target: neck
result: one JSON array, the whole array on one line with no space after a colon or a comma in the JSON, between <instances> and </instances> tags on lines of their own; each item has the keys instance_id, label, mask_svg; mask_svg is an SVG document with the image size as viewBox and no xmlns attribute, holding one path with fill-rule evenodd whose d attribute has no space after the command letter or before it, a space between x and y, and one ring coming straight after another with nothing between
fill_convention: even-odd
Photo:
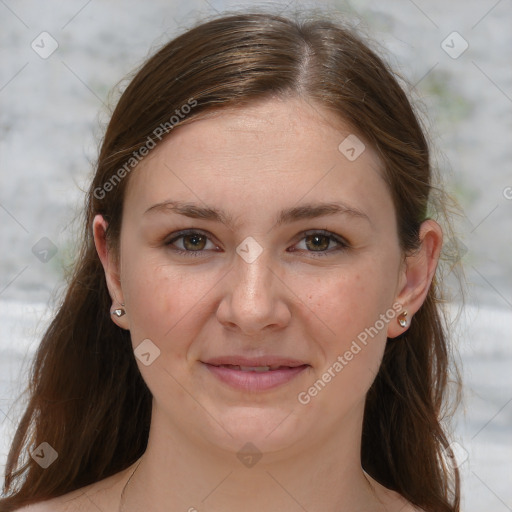
<instances>
[{"instance_id":1,"label":"neck","mask_svg":"<svg viewBox=\"0 0 512 512\"><path fill-rule=\"evenodd\" d=\"M327 512L364 509L380 510L374 487L360 466L360 439L362 412L358 421L342 426L335 432L314 436L297 446L292 446L284 450L268 452L262 450L261 459L243 457L235 447L231 451L210 445L202 439L193 438L193 434L178 431L154 410L147 450L136 466L124 488L120 510L124 512L147 510L150 503L152 512L187 511L192 512L238 510L253 512L264 510L278 510L285 512L301 510L321 510ZM244 442L240 442L235 446L243 446Z\"/></svg>"}]
</instances>

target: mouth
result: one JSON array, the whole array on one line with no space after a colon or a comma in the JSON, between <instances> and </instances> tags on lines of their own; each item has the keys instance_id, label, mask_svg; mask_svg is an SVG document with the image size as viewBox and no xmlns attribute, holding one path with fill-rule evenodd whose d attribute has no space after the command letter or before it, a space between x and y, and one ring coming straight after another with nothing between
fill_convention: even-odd
<instances>
[{"instance_id":1,"label":"mouth","mask_svg":"<svg viewBox=\"0 0 512 512\"><path fill-rule=\"evenodd\" d=\"M212 375L218 380L232 388L243 391L252 392L259 392L273 389L283 385L291 381L306 370L311 365L299 361L291 360L274 361L270 360L264 362L253 360L246 360L233 362L233 358L226 358L231 359L231 363L219 360L212 360L202 363Z\"/></svg>"},{"instance_id":2,"label":"mouth","mask_svg":"<svg viewBox=\"0 0 512 512\"><path fill-rule=\"evenodd\" d=\"M260 366L248 366L225 364L220 365L215 365L216 367L220 367L246 372L264 372L273 371L281 369L286 369L295 368L290 366L282 365Z\"/></svg>"}]
</instances>

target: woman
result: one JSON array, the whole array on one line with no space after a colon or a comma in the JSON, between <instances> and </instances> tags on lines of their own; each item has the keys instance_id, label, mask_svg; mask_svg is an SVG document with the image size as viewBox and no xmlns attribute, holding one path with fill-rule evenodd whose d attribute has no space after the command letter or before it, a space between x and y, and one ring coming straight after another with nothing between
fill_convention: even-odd
<instances>
[{"instance_id":1,"label":"woman","mask_svg":"<svg viewBox=\"0 0 512 512\"><path fill-rule=\"evenodd\" d=\"M43 339L35 360L30 400L9 453L1 511L267 510L459 511L458 470L446 462L452 453L440 422L449 366L446 332L439 307L440 295L435 277L443 238L441 226L426 214L433 191L428 145L410 104L388 67L349 29L323 18L298 21L260 12L235 14L206 21L167 44L144 64L123 94L109 122L88 196L82 247L64 301Z\"/></svg>"}]
</instances>

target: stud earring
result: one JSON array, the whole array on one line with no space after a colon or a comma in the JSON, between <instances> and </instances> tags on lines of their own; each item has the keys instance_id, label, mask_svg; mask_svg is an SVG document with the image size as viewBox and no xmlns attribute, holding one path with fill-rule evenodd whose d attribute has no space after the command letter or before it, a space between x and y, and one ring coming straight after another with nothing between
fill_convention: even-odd
<instances>
[{"instance_id":1,"label":"stud earring","mask_svg":"<svg viewBox=\"0 0 512 512\"><path fill-rule=\"evenodd\" d=\"M403 311L399 316L398 314L397 320L400 326L403 328L407 326L407 318L406 320L407 315L407 311Z\"/></svg>"},{"instance_id":2,"label":"stud earring","mask_svg":"<svg viewBox=\"0 0 512 512\"><path fill-rule=\"evenodd\" d=\"M111 314L117 316L117 317L121 317L126 314L126 313L125 309L121 308L117 308L113 310ZM121 306L125 306L124 302L123 304L122 302Z\"/></svg>"}]
</instances>

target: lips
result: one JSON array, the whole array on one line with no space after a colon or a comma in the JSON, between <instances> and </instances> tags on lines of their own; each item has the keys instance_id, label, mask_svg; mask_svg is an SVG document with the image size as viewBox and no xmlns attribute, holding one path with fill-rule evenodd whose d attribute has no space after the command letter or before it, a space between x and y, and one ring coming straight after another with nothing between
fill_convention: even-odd
<instances>
[{"instance_id":1,"label":"lips","mask_svg":"<svg viewBox=\"0 0 512 512\"><path fill-rule=\"evenodd\" d=\"M279 367L288 367L292 368L308 364L303 361L284 357L268 355L270 356L249 357L232 355L228 355L226 356L221 356L209 359L202 362L215 366L223 366L256 367L263 367L267 366L272 369L276 369Z\"/></svg>"},{"instance_id":2,"label":"lips","mask_svg":"<svg viewBox=\"0 0 512 512\"><path fill-rule=\"evenodd\" d=\"M255 392L269 390L285 384L289 382L307 369L310 365L298 360L272 356L253 358L249 358L237 356L225 356L211 359L203 363L212 375L225 384L233 388L244 391Z\"/></svg>"},{"instance_id":3,"label":"lips","mask_svg":"<svg viewBox=\"0 0 512 512\"><path fill-rule=\"evenodd\" d=\"M223 367L234 370L245 371L264 372L277 370L281 368L290 368L289 366L275 365L270 366L266 365L258 366L252 366L232 365L225 364L221 365L214 365L218 367Z\"/></svg>"}]
</instances>

